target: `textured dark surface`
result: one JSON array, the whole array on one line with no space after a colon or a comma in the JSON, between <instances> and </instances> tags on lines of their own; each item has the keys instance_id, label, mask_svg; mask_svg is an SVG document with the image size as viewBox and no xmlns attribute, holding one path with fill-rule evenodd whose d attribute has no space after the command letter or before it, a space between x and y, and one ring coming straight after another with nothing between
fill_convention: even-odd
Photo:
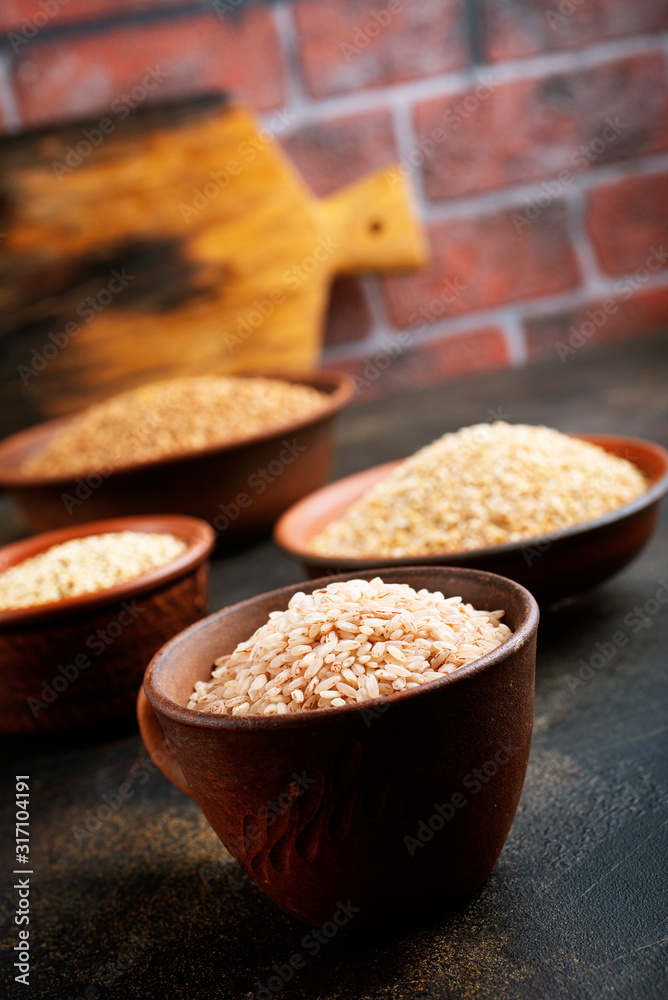
<instances>
[{"instance_id":1,"label":"textured dark surface","mask_svg":"<svg viewBox=\"0 0 668 1000\"><path fill-rule=\"evenodd\" d=\"M31 774L34 969L29 988L9 983L8 995L62 1000L85 996L244 1000L257 995L312 1000L602 1000L658 1000L668 994L668 908L666 904L668 817L666 766L668 610L668 586L668 518L664 510L661 532L637 562L573 609L543 623L539 635L535 729L527 779L515 823L494 871L476 896L458 910L409 927L389 926L355 932L355 921L318 949L306 928L285 916L266 899L225 853L196 806L155 771L135 733L77 746L15 743L3 782L1 915L13 912L13 808L8 808L15 773ZM446 430L502 414L514 421L545 422L563 430L617 432L667 442L668 341L621 344L528 368L387 399L348 412L339 424L337 476L406 454ZM298 569L265 543L213 563L213 608L298 580ZM266 991L267 982L298 953L305 962L281 990ZM3 981L11 977L16 928L3 921ZM628 640L597 669L585 666L619 632ZM20 534L21 523L7 506L3 524L7 540ZM95 813L110 811L122 783L131 785L123 803L102 822Z\"/></svg>"}]
</instances>

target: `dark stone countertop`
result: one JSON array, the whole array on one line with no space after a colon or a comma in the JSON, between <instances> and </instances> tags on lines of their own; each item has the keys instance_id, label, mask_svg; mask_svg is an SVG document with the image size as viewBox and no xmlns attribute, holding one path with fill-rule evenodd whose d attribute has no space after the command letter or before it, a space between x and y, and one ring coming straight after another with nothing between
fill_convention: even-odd
<instances>
[{"instance_id":1,"label":"dark stone countertop","mask_svg":"<svg viewBox=\"0 0 668 1000\"><path fill-rule=\"evenodd\" d=\"M535 734L525 789L512 831L493 873L477 895L457 911L413 927L385 927L336 935L277 993L258 993L302 1000L559 1000L566 999L656 1000L668 994L668 815L666 734L668 730L668 605L656 599L668 594L668 522L665 510L661 530L645 553L622 574L566 612L543 621L539 635ZM196 806L156 772L134 730L111 739L29 744L19 741L5 748L0 917L7 996L66 998L250 998L296 952L307 929L286 916L261 894L223 849ZM349 410L339 424L336 476L410 453L447 430L502 415L515 422L545 423L566 431L613 431L668 443L668 341L664 338L581 351L562 364L559 360L400 395ZM29 988L12 983L16 928L6 916L12 909L13 775L31 775L33 970ZM300 578L300 571L265 541L246 551L216 558L212 568L213 609ZM587 681L579 682L580 659L586 661L620 629L630 641ZM5 540L20 533L20 523L7 504L2 509ZM118 807L91 833L84 827L106 802ZM118 788L130 783L133 793L119 804Z\"/></svg>"}]
</instances>

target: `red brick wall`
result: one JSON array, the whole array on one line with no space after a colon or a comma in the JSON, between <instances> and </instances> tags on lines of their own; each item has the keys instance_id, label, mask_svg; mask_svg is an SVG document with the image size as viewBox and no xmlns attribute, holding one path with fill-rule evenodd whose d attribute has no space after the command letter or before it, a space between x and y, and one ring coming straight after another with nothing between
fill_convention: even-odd
<instances>
[{"instance_id":1,"label":"red brick wall","mask_svg":"<svg viewBox=\"0 0 668 1000\"><path fill-rule=\"evenodd\" d=\"M411 182L432 246L432 263L423 273L341 280L334 286L326 336L326 361L356 373L363 398L389 388L428 383L548 355L568 359L575 350L612 338L639 337L668 325L668 3L664 0L290 0L272 3L249 0L1 0L0 31L7 35L0 59L0 125L8 132L107 110L115 99L139 86L148 69L159 67L163 77L151 100L221 88L239 95L270 121L276 108L287 112L277 136L313 189L322 195L394 159Z\"/></svg>"}]
</instances>

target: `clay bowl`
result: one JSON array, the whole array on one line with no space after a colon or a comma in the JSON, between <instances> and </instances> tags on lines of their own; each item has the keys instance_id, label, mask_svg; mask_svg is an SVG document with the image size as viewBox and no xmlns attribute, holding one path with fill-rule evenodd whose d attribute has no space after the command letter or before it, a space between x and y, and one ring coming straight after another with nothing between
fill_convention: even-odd
<instances>
[{"instance_id":1,"label":"clay bowl","mask_svg":"<svg viewBox=\"0 0 668 1000\"><path fill-rule=\"evenodd\" d=\"M29 608L0 611L0 733L11 734L103 727L133 716L137 687L152 655L172 636L208 613L208 559L216 537L206 522L179 516L118 518L45 533L0 548L0 572L61 542L88 535L123 530L172 533L188 542L188 549L174 561L121 585L103 591Z\"/></svg>"},{"instance_id":2,"label":"clay bowl","mask_svg":"<svg viewBox=\"0 0 668 1000\"><path fill-rule=\"evenodd\" d=\"M275 526L274 539L286 554L302 564L310 576L344 572L355 575L367 567L398 567L411 564L464 566L493 572L513 579L529 589L544 608L554 608L569 602L616 574L640 553L658 525L661 499L668 489L668 452L658 445L638 439L600 434L579 434L574 436L593 443L634 463L649 480L647 493L627 505L602 517L565 530L520 542L479 549L422 556L411 555L404 558L370 558L358 559L320 556L309 551L309 540L330 522L338 518L370 487L381 480L402 463L397 461L377 466L327 485L302 500L286 511Z\"/></svg>"},{"instance_id":3,"label":"clay bowl","mask_svg":"<svg viewBox=\"0 0 668 1000\"><path fill-rule=\"evenodd\" d=\"M383 579L460 596L480 609L503 609L514 634L493 652L429 685L356 706L275 717L250 718L200 714L185 707L195 682L209 678L213 660L250 636L274 610L285 609L293 594L331 583L331 578L283 588L219 611L176 636L152 659L137 703L141 735L156 764L182 790L196 799L217 835L259 887L288 914L319 926L333 917L340 903L355 907L357 925L383 917L421 915L428 909L452 907L479 887L491 871L507 837L520 798L530 750L533 717L537 605L529 592L510 580L469 569L432 567L402 568L385 571ZM378 574L372 570L358 574L367 580Z\"/></svg>"},{"instance_id":4,"label":"clay bowl","mask_svg":"<svg viewBox=\"0 0 668 1000\"><path fill-rule=\"evenodd\" d=\"M96 470L74 476L29 476L19 471L23 461L76 419L76 415L43 423L9 437L0 443L0 482L21 509L30 527L37 532L105 518L167 511L199 517L214 525L222 542L256 535L269 529L279 515L293 503L325 482L329 474L333 449L333 425L336 414L351 400L354 387L348 375L327 370L292 378L281 376L286 381L309 385L328 395L327 405L315 415L227 445L204 448L176 457L158 459L128 466Z\"/></svg>"}]
</instances>

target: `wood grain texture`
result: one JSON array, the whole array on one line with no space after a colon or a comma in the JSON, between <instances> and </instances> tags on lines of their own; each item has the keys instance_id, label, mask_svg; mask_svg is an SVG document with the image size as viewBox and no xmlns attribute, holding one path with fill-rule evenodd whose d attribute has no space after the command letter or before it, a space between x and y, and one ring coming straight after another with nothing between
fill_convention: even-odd
<instances>
[{"instance_id":1,"label":"wood grain texture","mask_svg":"<svg viewBox=\"0 0 668 1000\"><path fill-rule=\"evenodd\" d=\"M0 158L0 335L2 346L0 382L11 407L1 434L48 416L72 412L123 389L171 375L216 372L302 372L318 364L322 325L332 278L338 273L420 266L426 255L424 239L412 215L403 181L389 168L321 202L310 193L271 137L245 110L216 97L148 111L111 124L112 130L104 136L99 121L3 140ZM96 145L85 136L102 137Z\"/></svg>"}]
</instances>

